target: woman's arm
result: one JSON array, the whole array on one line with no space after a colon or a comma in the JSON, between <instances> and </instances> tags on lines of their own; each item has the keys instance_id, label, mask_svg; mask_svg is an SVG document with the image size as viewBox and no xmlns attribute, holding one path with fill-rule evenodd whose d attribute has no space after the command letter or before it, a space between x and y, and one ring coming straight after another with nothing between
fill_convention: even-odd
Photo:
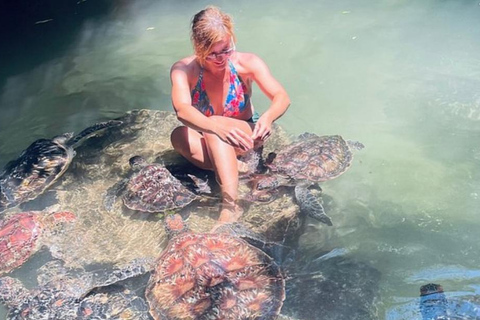
<instances>
[{"instance_id":1,"label":"woman's arm","mask_svg":"<svg viewBox=\"0 0 480 320\"><path fill-rule=\"evenodd\" d=\"M262 91L271 101L270 107L262 115L258 121L253 132L252 139L261 139L263 140L269 136L271 132L271 127L272 123L284 114L290 105L290 99L286 91L280 83L274 78L265 62L261 58L251 53L248 59L248 67L253 75L253 79Z\"/></svg>"},{"instance_id":2,"label":"woman's arm","mask_svg":"<svg viewBox=\"0 0 480 320\"><path fill-rule=\"evenodd\" d=\"M172 86L171 92L172 104L179 120L188 127L201 132L213 133L213 125L212 121L198 110L192 106L192 104L188 79L188 67L185 62L179 61L172 66L170 74Z\"/></svg>"}]
</instances>

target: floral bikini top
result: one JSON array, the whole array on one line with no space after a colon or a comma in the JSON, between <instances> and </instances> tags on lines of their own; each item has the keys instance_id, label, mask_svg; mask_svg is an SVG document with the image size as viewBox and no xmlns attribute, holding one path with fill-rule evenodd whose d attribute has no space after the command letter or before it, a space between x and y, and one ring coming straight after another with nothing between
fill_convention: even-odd
<instances>
[{"instance_id":1,"label":"floral bikini top","mask_svg":"<svg viewBox=\"0 0 480 320\"><path fill-rule=\"evenodd\" d=\"M249 97L247 88L244 82L240 78L232 62L228 59L228 63L230 70L230 74L228 94L226 98L222 115L228 117L234 117L242 113L249 104ZM214 114L213 106L211 105L205 89L205 85L203 81L203 68L201 68L197 82L191 93L192 105L195 107L205 115L210 116Z\"/></svg>"}]
</instances>

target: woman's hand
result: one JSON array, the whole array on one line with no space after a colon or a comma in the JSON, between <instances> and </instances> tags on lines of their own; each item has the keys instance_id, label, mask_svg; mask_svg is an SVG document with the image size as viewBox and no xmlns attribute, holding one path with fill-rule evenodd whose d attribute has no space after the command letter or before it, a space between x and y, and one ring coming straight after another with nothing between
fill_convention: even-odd
<instances>
[{"instance_id":1,"label":"woman's hand","mask_svg":"<svg viewBox=\"0 0 480 320\"><path fill-rule=\"evenodd\" d=\"M254 140L259 140L264 141L269 138L272 132L272 122L264 113L259 119L255 125L251 138Z\"/></svg>"},{"instance_id":2,"label":"woman's hand","mask_svg":"<svg viewBox=\"0 0 480 320\"><path fill-rule=\"evenodd\" d=\"M217 136L223 141L233 146L245 151L249 150L253 148L254 144L253 138L248 134L242 130L238 128L223 124L224 123L217 123L214 131Z\"/></svg>"}]
</instances>

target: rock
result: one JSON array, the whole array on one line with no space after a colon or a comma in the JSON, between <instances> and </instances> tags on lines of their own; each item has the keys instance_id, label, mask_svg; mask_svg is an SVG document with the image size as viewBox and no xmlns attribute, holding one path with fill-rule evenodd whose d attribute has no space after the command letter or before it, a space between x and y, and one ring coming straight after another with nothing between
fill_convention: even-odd
<instances>
[{"instance_id":1,"label":"rock","mask_svg":"<svg viewBox=\"0 0 480 320\"><path fill-rule=\"evenodd\" d=\"M106 191L117 182L128 176L130 168L128 162L129 158L135 155L140 155L150 162L163 162L167 167L171 166L175 167L179 175L190 173L207 174L211 184L217 185L212 173L202 171L192 165L174 151L170 142L170 134L175 127L181 125L173 112L146 110L133 110L118 119L124 122L121 126L109 129L97 136L86 141L77 150L77 154L69 169L58 183L51 188L56 189L58 202L55 207L74 211L78 217L74 229L69 233L69 237L52 248L57 256L61 256L68 266L77 267L94 263L116 263L123 262L139 257L156 257L166 244L162 217L155 214L142 213L128 210L118 200L110 213L103 208L103 201ZM297 237L300 228L299 210L291 195L287 194L270 203L243 203L246 209L241 221L254 230L263 234L271 240L278 241ZM210 231L218 217L220 201L218 187L214 187L213 192L217 192L218 201L190 205L181 211L182 215L189 216L188 222L194 232ZM265 146L264 155L287 143L291 140L283 129L275 125L274 133ZM242 183L241 188L248 188L248 183Z\"/></svg>"}]
</instances>

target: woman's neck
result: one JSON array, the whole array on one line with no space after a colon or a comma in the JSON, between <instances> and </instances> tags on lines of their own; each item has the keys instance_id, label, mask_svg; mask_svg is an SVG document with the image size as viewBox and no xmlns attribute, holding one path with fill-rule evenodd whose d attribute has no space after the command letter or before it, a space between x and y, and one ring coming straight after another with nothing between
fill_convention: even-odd
<instances>
[{"instance_id":1,"label":"woman's neck","mask_svg":"<svg viewBox=\"0 0 480 320\"><path fill-rule=\"evenodd\" d=\"M210 76L219 81L225 80L227 69L225 68L220 69L214 68L209 68L206 66L205 65L204 69Z\"/></svg>"}]
</instances>

